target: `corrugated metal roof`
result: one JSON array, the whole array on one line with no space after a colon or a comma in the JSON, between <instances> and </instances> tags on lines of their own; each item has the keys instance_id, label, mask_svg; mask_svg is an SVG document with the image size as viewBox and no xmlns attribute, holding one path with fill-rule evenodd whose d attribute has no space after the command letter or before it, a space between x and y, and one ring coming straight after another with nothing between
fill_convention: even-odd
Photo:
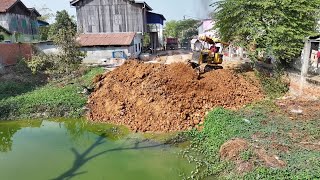
<instances>
[{"instance_id":1,"label":"corrugated metal roof","mask_svg":"<svg viewBox=\"0 0 320 180\"><path fill-rule=\"evenodd\" d=\"M8 12L6 11L18 1L16 0L0 0L0 12L3 12L1 13L6 12Z\"/></svg>"},{"instance_id":2,"label":"corrugated metal roof","mask_svg":"<svg viewBox=\"0 0 320 180\"><path fill-rule=\"evenodd\" d=\"M81 46L111 46L120 45L126 46L131 45L136 33L132 32L128 32L130 33L111 33L91 34L81 34L79 37L78 42L79 42Z\"/></svg>"}]
</instances>

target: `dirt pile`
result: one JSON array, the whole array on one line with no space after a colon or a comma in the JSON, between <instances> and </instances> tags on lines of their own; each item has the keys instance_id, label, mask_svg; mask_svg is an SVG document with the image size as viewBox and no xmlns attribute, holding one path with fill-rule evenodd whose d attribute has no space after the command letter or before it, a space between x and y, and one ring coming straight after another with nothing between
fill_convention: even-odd
<instances>
[{"instance_id":1,"label":"dirt pile","mask_svg":"<svg viewBox=\"0 0 320 180\"><path fill-rule=\"evenodd\" d=\"M186 130L201 124L206 112L217 106L222 106L226 108L237 108L254 101L263 98L260 88L246 81L243 77L228 70L217 70L205 74L200 79L194 69L185 64L179 63L167 65L159 64L149 64L139 63L135 61L129 61L120 67L99 77L100 82L98 82L96 91L90 97L88 103L89 112L87 117L91 120L108 122L127 126L136 131L143 131L164 132Z\"/></svg>"}]
</instances>

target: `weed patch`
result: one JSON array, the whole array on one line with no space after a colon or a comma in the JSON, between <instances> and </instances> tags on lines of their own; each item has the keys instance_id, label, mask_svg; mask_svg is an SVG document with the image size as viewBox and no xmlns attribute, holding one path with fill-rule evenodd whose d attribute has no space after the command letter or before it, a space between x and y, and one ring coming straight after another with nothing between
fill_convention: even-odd
<instances>
[{"instance_id":1,"label":"weed patch","mask_svg":"<svg viewBox=\"0 0 320 180\"><path fill-rule=\"evenodd\" d=\"M72 83L65 83L68 85L65 85L50 83L42 87L39 87L31 91L24 94L0 100L0 119L4 119L6 120L13 119L47 117L78 117L82 116L84 111L83 108L88 98L78 92L82 90L82 86L85 85L90 84L90 80L92 80L95 75L103 71L103 69L99 68L95 68L87 72L84 76L72 81L75 81ZM9 86L8 89L13 87Z\"/></svg>"},{"instance_id":2,"label":"weed patch","mask_svg":"<svg viewBox=\"0 0 320 180\"><path fill-rule=\"evenodd\" d=\"M280 97L285 94L289 90L289 86L288 82L285 81L285 79L283 79L283 75L279 74L276 74L272 76L268 76L263 73L256 72L257 75L262 85L265 94L271 98L275 98Z\"/></svg>"},{"instance_id":3,"label":"weed patch","mask_svg":"<svg viewBox=\"0 0 320 180\"><path fill-rule=\"evenodd\" d=\"M319 142L319 129L320 123L318 120L312 121L292 121L288 118L282 115L279 109L270 100L254 104L246 107L238 111L232 111L221 108L216 109L209 113L204 124L202 131L193 130L185 134L192 139L191 146L181 153L190 161L197 164L197 167L187 179L282 179L315 179L319 178L320 170L320 160L319 151L315 148L311 148L303 142ZM240 153L239 157L236 162L224 160L219 156L219 149L225 142L236 138L240 138L245 140L251 144L249 149ZM269 166L257 153L256 147L263 150L259 152L265 151L267 157L278 159L285 165L276 168ZM240 162L255 164L251 171L246 173L239 173L236 165Z\"/></svg>"}]
</instances>

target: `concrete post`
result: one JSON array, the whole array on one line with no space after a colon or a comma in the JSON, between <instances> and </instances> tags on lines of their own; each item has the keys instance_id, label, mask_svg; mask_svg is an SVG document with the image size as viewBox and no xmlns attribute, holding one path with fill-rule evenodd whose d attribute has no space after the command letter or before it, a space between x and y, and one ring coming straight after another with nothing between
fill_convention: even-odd
<instances>
[{"instance_id":1,"label":"concrete post","mask_svg":"<svg viewBox=\"0 0 320 180\"><path fill-rule=\"evenodd\" d=\"M308 39L307 41L306 39L303 53L302 64L301 71L301 75L304 77L306 77L308 73L309 65L310 58L311 52L311 43Z\"/></svg>"},{"instance_id":2,"label":"concrete post","mask_svg":"<svg viewBox=\"0 0 320 180\"><path fill-rule=\"evenodd\" d=\"M240 47L239 48L240 59L243 59L243 49L244 48Z\"/></svg>"},{"instance_id":3,"label":"concrete post","mask_svg":"<svg viewBox=\"0 0 320 180\"><path fill-rule=\"evenodd\" d=\"M232 49L233 47L230 43L229 48L229 58L231 61L232 57Z\"/></svg>"}]
</instances>

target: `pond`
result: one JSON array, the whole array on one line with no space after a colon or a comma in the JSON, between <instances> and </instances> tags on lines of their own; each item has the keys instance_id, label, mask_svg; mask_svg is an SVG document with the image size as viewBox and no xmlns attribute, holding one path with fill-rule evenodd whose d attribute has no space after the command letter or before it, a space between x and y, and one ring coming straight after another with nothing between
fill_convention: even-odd
<instances>
[{"instance_id":1,"label":"pond","mask_svg":"<svg viewBox=\"0 0 320 180\"><path fill-rule=\"evenodd\" d=\"M178 154L180 150L174 147L143 138L138 134L130 134L125 128L121 127L103 124L93 124L83 120L75 120L58 119L54 120L10 121L0 122L0 180L32 180L61 179L84 179L103 180L107 179L118 180L142 180L146 179L159 180L164 179L169 180L182 179L184 175L189 175L194 166L190 164Z\"/></svg>"}]
</instances>

